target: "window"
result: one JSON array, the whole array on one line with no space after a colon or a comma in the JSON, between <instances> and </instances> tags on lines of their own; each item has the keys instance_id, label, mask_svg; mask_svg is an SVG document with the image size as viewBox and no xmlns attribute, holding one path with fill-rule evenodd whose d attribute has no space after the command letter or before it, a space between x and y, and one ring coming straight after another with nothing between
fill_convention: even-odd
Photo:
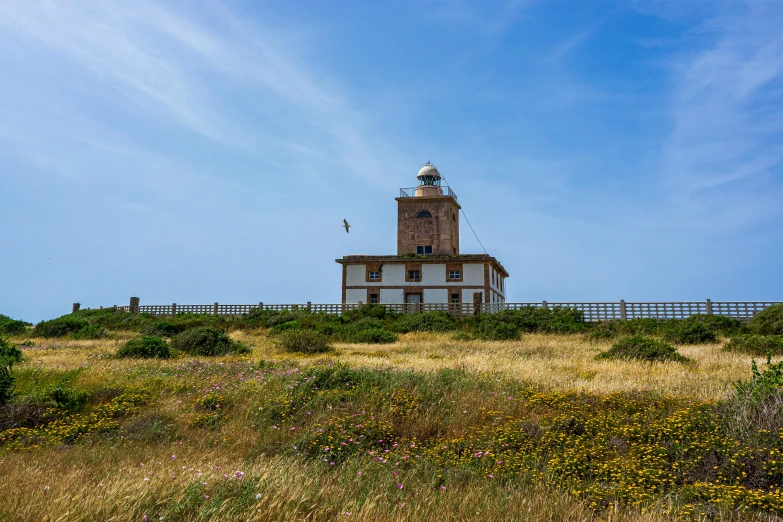
<instances>
[{"instance_id":1,"label":"window","mask_svg":"<svg viewBox=\"0 0 783 522\"><path fill-rule=\"evenodd\" d=\"M451 303L456 304L460 303L459 293L454 293L452 294L451 295Z\"/></svg>"},{"instance_id":2,"label":"window","mask_svg":"<svg viewBox=\"0 0 783 522\"><path fill-rule=\"evenodd\" d=\"M380 279L380 272L378 271L370 271L369 274L369 278L370 280L374 280L376 281Z\"/></svg>"},{"instance_id":3,"label":"window","mask_svg":"<svg viewBox=\"0 0 783 522\"><path fill-rule=\"evenodd\" d=\"M427 210L423 210L419 212L418 212L416 216L416 218L432 218L432 214L428 211Z\"/></svg>"},{"instance_id":4,"label":"window","mask_svg":"<svg viewBox=\"0 0 783 522\"><path fill-rule=\"evenodd\" d=\"M410 270L408 273L408 279L412 281L420 281L420 271L418 270Z\"/></svg>"},{"instance_id":5,"label":"window","mask_svg":"<svg viewBox=\"0 0 783 522\"><path fill-rule=\"evenodd\" d=\"M418 246L416 247L417 251L416 250L417 255L430 255L433 253L432 248L432 246L428 245L426 246Z\"/></svg>"},{"instance_id":6,"label":"window","mask_svg":"<svg viewBox=\"0 0 783 522\"><path fill-rule=\"evenodd\" d=\"M378 304L379 300L378 298L378 294L370 294L369 297L369 302L372 304Z\"/></svg>"},{"instance_id":7,"label":"window","mask_svg":"<svg viewBox=\"0 0 783 522\"><path fill-rule=\"evenodd\" d=\"M449 271L449 279L460 279L460 271L458 270L453 270Z\"/></svg>"}]
</instances>

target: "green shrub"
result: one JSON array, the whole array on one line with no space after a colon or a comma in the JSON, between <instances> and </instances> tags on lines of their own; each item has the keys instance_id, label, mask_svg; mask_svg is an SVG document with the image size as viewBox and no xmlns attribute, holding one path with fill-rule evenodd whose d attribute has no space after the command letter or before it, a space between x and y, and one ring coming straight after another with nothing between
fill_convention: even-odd
<instances>
[{"instance_id":1,"label":"green shrub","mask_svg":"<svg viewBox=\"0 0 783 522\"><path fill-rule=\"evenodd\" d=\"M611 321L602 321L592 326L585 336L588 340L595 341L599 341L611 339L618 335L618 329L615 322Z\"/></svg>"},{"instance_id":2,"label":"green shrub","mask_svg":"<svg viewBox=\"0 0 783 522\"><path fill-rule=\"evenodd\" d=\"M658 362L672 361L684 363L690 360L678 353L673 346L649 337L637 336L632 336L618 341L608 350L598 355L596 359L610 359L633 360L653 362L660 361Z\"/></svg>"},{"instance_id":3,"label":"green shrub","mask_svg":"<svg viewBox=\"0 0 783 522\"><path fill-rule=\"evenodd\" d=\"M342 331L349 334L372 329L380 329L384 328L384 323L379 319L367 317L342 325Z\"/></svg>"},{"instance_id":4,"label":"green shrub","mask_svg":"<svg viewBox=\"0 0 783 522\"><path fill-rule=\"evenodd\" d=\"M22 352L17 348L4 339L0 337L0 406L4 405L10 401L13 396L15 377L12 371L13 365L22 361Z\"/></svg>"},{"instance_id":5,"label":"green shrub","mask_svg":"<svg viewBox=\"0 0 783 522\"><path fill-rule=\"evenodd\" d=\"M734 384L733 394L726 400L720 403L719 408L723 416L727 433L735 439L758 444L771 441L774 443L783 427L783 361L773 364L769 355L767 355L766 368L763 372L759 371L755 360L752 361L751 378L748 382L738 381Z\"/></svg>"},{"instance_id":6,"label":"green shrub","mask_svg":"<svg viewBox=\"0 0 783 522\"><path fill-rule=\"evenodd\" d=\"M363 318L367 318L384 319L388 318L393 319L397 316L395 313L387 309L384 305L367 303L348 311L343 314L343 318L348 321L356 321Z\"/></svg>"},{"instance_id":7,"label":"green shrub","mask_svg":"<svg viewBox=\"0 0 783 522\"><path fill-rule=\"evenodd\" d=\"M730 342L725 345L724 350L763 356L768 354L775 355L783 355L783 336L777 335L762 335L747 334L743 335L736 335L731 337Z\"/></svg>"},{"instance_id":8,"label":"green shrub","mask_svg":"<svg viewBox=\"0 0 783 522\"><path fill-rule=\"evenodd\" d=\"M143 337L132 339L126 342L117 352L117 356L123 358L169 358L171 354L169 345L164 339L154 336L143 336Z\"/></svg>"},{"instance_id":9,"label":"green shrub","mask_svg":"<svg viewBox=\"0 0 783 522\"><path fill-rule=\"evenodd\" d=\"M276 324L271 328L270 333L273 334L278 334L287 331L293 330L297 330L301 329L300 324L297 320L294 320Z\"/></svg>"},{"instance_id":10,"label":"green shrub","mask_svg":"<svg viewBox=\"0 0 783 522\"><path fill-rule=\"evenodd\" d=\"M635 318L627 320L613 321L618 334L631 336L636 335L654 335L658 333L662 325L662 321L652 318Z\"/></svg>"},{"instance_id":11,"label":"green shrub","mask_svg":"<svg viewBox=\"0 0 783 522\"><path fill-rule=\"evenodd\" d=\"M716 334L707 326L704 323L695 321L683 321L678 323L673 323L665 329L663 336L663 340L670 343L681 344L705 344L717 342Z\"/></svg>"},{"instance_id":12,"label":"green shrub","mask_svg":"<svg viewBox=\"0 0 783 522\"><path fill-rule=\"evenodd\" d=\"M458 331L452 335L452 339L456 341L467 341L474 340L475 338L476 337L472 334L468 332L464 331Z\"/></svg>"},{"instance_id":13,"label":"green shrub","mask_svg":"<svg viewBox=\"0 0 783 522\"><path fill-rule=\"evenodd\" d=\"M371 328L357 331L351 333L345 337L345 341L353 343L374 344L385 344L392 343L397 341L397 334L388 330L381 328Z\"/></svg>"},{"instance_id":14,"label":"green shrub","mask_svg":"<svg viewBox=\"0 0 783 522\"><path fill-rule=\"evenodd\" d=\"M171 344L171 348L181 351L190 355L213 356L235 353L249 353L250 349L246 346L231 339L224 331L214 328L206 326L202 326L184 331L173 338Z\"/></svg>"},{"instance_id":15,"label":"green shrub","mask_svg":"<svg viewBox=\"0 0 783 522\"><path fill-rule=\"evenodd\" d=\"M147 335L161 337L166 337L170 338L181 332L179 328L171 322L167 320L162 320L145 325L140 329L140 333Z\"/></svg>"},{"instance_id":16,"label":"green shrub","mask_svg":"<svg viewBox=\"0 0 783 522\"><path fill-rule=\"evenodd\" d=\"M399 332L403 333L416 332L448 332L456 329L456 323L453 317L448 313L441 311L432 311L420 313L404 314L397 319L394 324L394 329Z\"/></svg>"},{"instance_id":17,"label":"green shrub","mask_svg":"<svg viewBox=\"0 0 783 522\"><path fill-rule=\"evenodd\" d=\"M102 327L95 325L88 325L71 334L70 337L74 339L97 339L102 337L105 335L105 331Z\"/></svg>"},{"instance_id":18,"label":"green shrub","mask_svg":"<svg viewBox=\"0 0 783 522\"><path fill-rule=\"evenodd\" d=\"M684 324L692 324L697 323L703 325L715 334L730 335L741 332L743 325L739 320L725 316L715 315L696 314L681 321Z\"/></svg>"},{"instance_id":19,"label":"green shrub","mask_svg":"<svg viewBox=\"0 0 783 522\"><path fill-rule=\"evenodd\" d=\"M279 337L279 342L284 350L290 352L311 354L314 353L322 353L330 350L331 347L326 337L317 332L309 330L290 330L282 333Z\"/></svg>"},{"instance_id":20,"label":"green shrub","mask_svg":"<svg viewBox=\"0 0 783 522\"><path fill-rule=\"evenodd\" d=\"M513 324L518 332L530 332L575 333L584 331L586 326L582 312L575 309L556 306L549 308L527 306L516 310L503 310L492 315L499 321L506 323Z\"/></svg>"},{"instance_id":21,"label":"green shrub","mask_svg":"<svg viewBox=\"0 0 783 522\"><path fill-rule=\"evenodd\" d=\"M514 324L509 322L505 322L496 317L496 313L491 315L487 314L479 317L475 324L473 334L480 339L491 340L513 340L519 338L519 328Z\"/></svg>"},{"instance_id":22,"label":"green shrub","mask_svg":"<svg viewBox=\"0 0 783 522\"><path fill-rule=\"evenodd\" d=\"M769 307L755 315L748 323L748 329L753 333L763 335L783 335L783 304L778 304Z\"/></svg>"},{"instance_id":23,"label":"green shrub","mask_svg":"<svg viewBox=\"0 0 783 522\"><path fill-rule=\"evenodd\" d=\"M0 334L13 335L17 335L25 332L27 327L31 324L23 321L11 319L10 317L0 314Z\"/></svg>"},{"instance_id":24,"label":"green shrub","mask_svg":"<svg viewBox=\"0 0 783 522\"><path fill-rule=\"evenodd\" d=\"M91 325L87 320L71 314L47 321L42 321L36 324L33 330L33 336L49 338L68 336L81 339L91 339L101 337L104 332L103 328L97 325Z\"/></svg>"},{"instance_id":25,"label":"green shrub","mask_svg":"<svg viewBox=\"0 0 783 522\"><path fill-rule=\"evenodd\" d=\"M163 319L174 326L176 330L180 333L190 329L201 327L208 327L225 330L229 322L223 317L218 315L208 314L200 314L184 313Z\"/></svg>"},{"instance_id":26,"label":"green shrub","mask_svg":"<svg viewBox=\"0 0 783 522\"><path fill-rule=\"evenodd\" d=\"M113 308L105 308L103 309L80 310L64 317L71 317L86 321L90 324L108 330L132 330L137 331L146 324L156 320L149 314L133 314L126 311Z\"/></svg>"},{"instance_id":27,"label":"green shrub","mask_svg":"<svg viewBox=\"0 0 783 522\"><path fill-rule=\"evenodd\" d=\"M46 394L46 398L52 401L61 409L73 412L81 409L87 404L91 397L90 393L82 391L78 391L67 385L69 381L66 380Z\"/></svg>"},{"instance_id":28,"label":"green shrub","mask_svg":"<svg viewBox=\"0 0 783 522\"><path fill-rule=\"evenodd\" d=\"M281 324L294 321L298 318L300 314L286 311L274 315L268 318L265 322L265 326L269 327L271 328Z\"/></svg>"}]
</instances>

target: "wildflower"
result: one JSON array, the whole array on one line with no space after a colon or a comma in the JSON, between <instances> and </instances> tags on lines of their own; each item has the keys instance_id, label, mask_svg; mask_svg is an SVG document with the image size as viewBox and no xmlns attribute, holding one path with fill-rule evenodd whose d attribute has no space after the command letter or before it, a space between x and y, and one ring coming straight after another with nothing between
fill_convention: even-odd
<instances>
[{"instance_id":1,"label":"wildflower","mask_svg":"<svg viewBox=\"0 0 783 522\"><path fill-rule=\"evenodd\" d=\"M244 476L244 472L240 471L236 471L235 474L237 480L242 480Z\"/></svg>"},{"instance_id":2,"label":"wildflower","mask_svg":"<svg viewBox=\"0 0 783 522\"><path fill-rule=\"evenodd\" d=\"M441 491L446 490L446 487L443 485L442 485L439 487Z\"/></svg>"},{"instance_id":3,"label":"wildflower","mask_svg":"<svg viewBox=\"0 0 783 522\"><path fill-rule=\"evenodd\" d=\"M357 474L357 476L362 476L362 472L360 471L358 471Z\"/></svg>"},{"instance_id":4,"label":"wildflower","mask_svg":"<svg viewBox=\"0 0 783 522\"><path fill-rule=\"evenodd\" d=\"M260 500L262 497L263 496L259 493L257 493L255 497L257 499L255 500Z\"/></svg>"},{"instance_id":5,"label":"wildflower","mask_svg":"<svg viewBox=\"0 0 783 522\"><path fill-rule=\"evenodd\" d=\"M398 483L397 485L398 489L403 489L403 487L404 487L402 483Z\"/></svg>"},{"instance_id":6,"label":"wildflower","mask_svg":"<svg viewBox=\"0 0 783 522\"><path fill-rule=\"evenodd\" d=\"M145 514L144 514L142 519L143 521L147 521L148 519L147 515Z\"/></svg>"},{"instance_id":7,"label":"wildflower","mask_svg":"<svg viewBox=\"0 0 783 522\"><path fill-rule=\"evenodd\" d=\"M47 485L43 487L44 491L49 491L50 487Z\"/></svg>"},{"instance_id":8,"label":"wildflower","mask_svg":"<svg viewBox=\"0 0 783 522\"><path fill-rule=\"evenodd\" d=\"M393 469L392 474L393 476L397 476L398 475L397 471L394 471Z\"/></svg>"},{"instance_id":9,"label":"wildflower","mask_svg":"<svg viewBox=\"0 0 783 522\"><path fill-rule=\"evenodd\" d=\"M489 475L488 476L489 479L493 479L494 477L495 476L491 474Z\"/></svg>"},{"instance_id":10,"label":"wildflower","mask_svg":"<svg viewBox=\"0 0 783 522\"><path fill-rule=\"evenodd\" d=\"M176 455L172 455L172 461L176 461L177 458Z\"/></svg>"},{"instance_id":11,"label":"wildflower","mask_svg":"<svg viewBox=\"0 0 783 522\"><path fill-rule=\"evenodd\" d=\"M330 466L334 466L335 465L335 461L334 463L333 461L329 463Z\"/></svg>"}]
</instances>

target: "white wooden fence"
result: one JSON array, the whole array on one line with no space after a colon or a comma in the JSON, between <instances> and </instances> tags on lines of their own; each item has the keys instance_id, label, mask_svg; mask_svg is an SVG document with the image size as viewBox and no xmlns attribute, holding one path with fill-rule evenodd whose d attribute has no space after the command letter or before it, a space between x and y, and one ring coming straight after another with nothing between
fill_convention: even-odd
<instances>
[{"instance_id":1,"label":"white wooden fence","mask_svg":"<svg viewBox=\"0 0 783 522\"><path fill-rule=\"evenodd\" d=\"M767 307L781 303L773 301L759 302L715 302L708 300L697 302L626 302L622 300L618 302L548 302L502 303L481 303L479 313L492 313L504 310L516 310L528 307L551 308L558 307L575 309L582 312L586 321L619 320L639 318L670 319L683 319L696 314L718 315L743 320L748 320ZM314 313L340 314L359 307L361 304L314 304L309 302L304 304L267 304L261 302L254 304L236 304L180 305L175 303L167 305L158 305L114 306L115 309L145 313L157 316L170 316L182 313L211 314L232 317L237 317L256 309L279 311L307 310ZM387 309L400 313L409 313L433 311L443 311L460 316L473 315L475 311L473 303L420 303L418 304L383 304ZM78 303L74 303L74 310L79 309Z\"/></svg>"}]
</instances>

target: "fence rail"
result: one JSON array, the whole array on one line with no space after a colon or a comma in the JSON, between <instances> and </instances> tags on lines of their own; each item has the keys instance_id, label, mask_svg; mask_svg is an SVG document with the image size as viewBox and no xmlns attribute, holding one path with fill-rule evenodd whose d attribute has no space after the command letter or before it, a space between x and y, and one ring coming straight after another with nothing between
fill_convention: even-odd
<instances>
[{"instance_id":1,"label":"fence rail","mask_svg":"<svg viewBox=\"0 0 783 522\"><path fill-rule=\"evenodd\" d=\"M460 316L474 315L474 313L494 313L504 310L519 310L527 307L550 308L558 307L576 309L583 313L585 321L592 322L607 320L619 320L639 318L668 319L683 319L697 314L716 315L743 320L748 320L767 307L781 303L772 301L760 302L714 302L710 300L698 302L626 302L622 300L618 302L547 302L501 303L481 303L478 311L473 303L439 303L383 304L388 310L400 313L410 313L434 311L441 311ZM211 314L232 317L237 317L256 309L278 311L307 310L314 313L341 314L359 307L362 303L332 304L266 304L262 302L254 304L221 304L217 303L202 305L139 305L137 300L129 306L117 306L111 307L119 310L146 313L157 316L170 316L182 313ZM79 309L78 303L74 303L74 311Z\"/></svg>"}]
</instances>

